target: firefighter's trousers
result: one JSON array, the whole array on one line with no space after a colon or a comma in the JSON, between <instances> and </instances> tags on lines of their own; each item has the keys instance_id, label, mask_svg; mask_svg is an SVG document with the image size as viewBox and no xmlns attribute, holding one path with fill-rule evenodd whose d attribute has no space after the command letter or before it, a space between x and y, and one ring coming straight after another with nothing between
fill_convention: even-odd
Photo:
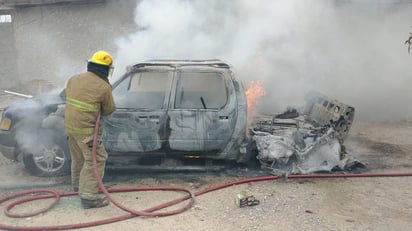
<instances>
[{"instance_id":1,"label":"firefighter's trousers","mask_svg":"<svg viewBox=\"0 0 412 231\"><path fill-rule=\"evenodd\" d=\"M99 188L98 182L95 175L93 165L92 157L92 153L93 135L86 135L68 134L69 147L71 154L71 174L72 184L73 188L78 188L80 197L83 199L92 200L96 200L105 196L98 194ZM105 165L108 155L102 142L100 135L97 142L96 153L97 166L99 174L103 179L104 173Z\"/></svg>"}]
</instances>

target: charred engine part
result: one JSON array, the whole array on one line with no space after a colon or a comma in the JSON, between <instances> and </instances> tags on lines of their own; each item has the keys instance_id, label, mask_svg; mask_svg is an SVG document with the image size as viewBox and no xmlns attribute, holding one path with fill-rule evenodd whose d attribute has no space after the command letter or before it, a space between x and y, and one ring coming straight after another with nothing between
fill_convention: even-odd
<instances>
[{"instance_id":1,"label":"charred engine part","mask_svg":"<svg viewBox=\"0 0 412 231\"><path fill-rule=\"evenodd\" d=\"M315 92L310 92L305 99L307 103L304 112L300 113L295 108L288 108L284 113L273 115L261 115L255 118L250 130L251 136L256 143L257 157L263 169L266 169L277 175L292 174L302 174L338 170L345 170L359 163L359 166L365 167L365 165L359 162L353 157L347 154L344 147L343 142L348 133L354 117L354 108L335 100Z\"/></svg>"},{"instance_id":2,"label":"charred engine part","mask_svg":"<svg viewBox=\"0 0 412 231\"><path fill-rule=\"evenodd\" d=\"M318 137L313 137L307 136L305 139L303 133L299 132L293 132L288 136L280 136L276 134L272 134L256 132L256 136L253 137L259 150L258 160L261 162L262 168L271 170L276 174L303 174L322 171L330 171L337 166L342 167L340 163L340 147L339 142L336 138L336 133L331 127L326 133Z\"/></svg>"},{"instance_id":3,"label":"charred engine part","mask_svg":"<svg viewBox=\"0 0 412 231\"><path fill-rule=\"evenodd\" d=\"M275 118L282 119L288 119L297 118L299 115L298 111L297 110L297 109L290 107L288 107L286 111L280 114L274 116Z\"/></svg>"},{"instance_id":4,"label":"charred engine part","mask_svg":"<svg viewBox=\"0 0 412 231\"><path fill-rule=\"evenodd\" d=\"M317 125L324 126L328 125L333 126L338 134L340 139L345 139L348 134L354 118L355 111L354 107L350 106L317 92L312 91L307 94L305 98L306 104L303 112L305 115L305 119L310 122Z\"/></svg>"}]
</instances>

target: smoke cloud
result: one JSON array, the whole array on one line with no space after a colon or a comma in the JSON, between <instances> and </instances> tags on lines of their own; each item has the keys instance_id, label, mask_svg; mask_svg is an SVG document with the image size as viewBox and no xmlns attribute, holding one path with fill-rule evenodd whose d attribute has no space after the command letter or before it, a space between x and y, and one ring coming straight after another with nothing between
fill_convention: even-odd
<instances>
[{"instance_id":1,"label":"smoke cloud","mask_svg":"<svg viewBox=\"0 0 412 231\"><path fill-rule=\"evenodd\" d=\"M130 35L121 37L115 41L118 46L116 72L123 71L126 65L152 59L201 59L218 58L232 65L245 85L252 80L261 81L267 90L267 94L259 103L260 111L266 113L283 111L287 106L302 106L304 95L310 90L315 90L355 107L356 111L355 119L378 121L406 119L412 118L412 107L407 106L412 99L409 88L412 84L412 55L407 54L407 47L404 42L412 30L411 4L392 1L365 0L361 1L299 0L269 0L253 1L241 0L233 1L145 0L138 3L135 13L136 31Z\"/></svg>"}]
</instances>

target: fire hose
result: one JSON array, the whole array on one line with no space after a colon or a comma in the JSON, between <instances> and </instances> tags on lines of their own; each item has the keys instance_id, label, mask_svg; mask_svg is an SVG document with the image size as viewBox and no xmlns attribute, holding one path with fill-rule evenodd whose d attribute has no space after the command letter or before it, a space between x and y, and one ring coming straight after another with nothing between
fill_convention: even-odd
<instances>
[{"instance_id":1,"label":"fire hose","mask_svg":"<svg viewBox=\"0 0 412 231\"><path fill-rule=\"evenodd\" d=\"M82 223L61 225L45 226L13 226L4 224L0 224L0 229L9 230L34 231L43 230L63 230L83 228L107 224L132 218L137 216L154 217L158 217L174 215L186 211L193 205L195 196L199 196L214 191L233 186L247 183L279 179L283 176L272 175L248 178L215 185L193 193L188 190L183 188L166 186L160 187L134 187L106 189L100 176L97 169L96 152L98 132L99 130L100 112L97 118L93 140L93 146L92 151L94 172L96 176L100 189L113 204L119 208L127 212L127 214L100 220ZM6 216L14 218L20 218L38 215L54 207L58 202L61 197L78 195L78 192L58 192L54 190L44 189L37 189L33 190L29 190L0 198L0 204L15 198L21 197L25 195L31 195L17 200L5 206L4 211ZM178 191L188 193L186 195L150 208L139 211L128 208L124 206L112 197L110 193L131 192L134 191ZM372 173L350 174L304 174L288 175L287 178L295 179L310 178L344 178L367 177L399 177L412 176L412 172L404 173ZM28 213L20 214L11 213L11 209L17 205L32 201L50 198L56 198L51 204L45 208ZM157 212L160 210L187 200L190 200L180 208L174 210L163 212Z\"/></svg>"}]
</instances>

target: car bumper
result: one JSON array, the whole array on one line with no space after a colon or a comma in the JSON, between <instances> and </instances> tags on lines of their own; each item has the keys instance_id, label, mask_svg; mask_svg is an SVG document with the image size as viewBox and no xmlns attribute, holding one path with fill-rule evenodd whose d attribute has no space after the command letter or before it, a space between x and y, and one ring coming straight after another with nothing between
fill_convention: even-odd
<instances>
[{"instance_id":1,"label":"car bumper","mask_svg":"<svg viewBox=\"0 0 412 231\"><path fill-rule=\"evenodd\" d=\"M15 153L16 142L15 142L13 134L7 131L0 131L0 152L7 158L14 160L16 160L16 151Z\"/></svg>"},{"instance_id":2,"label":"car bumper","mask_svg":"<svg viewBox=\"0 0 412 231\"><path fill-rule=\"evenodd\" d=\"M15 147L6 146L1 144L0 145L0 150L1 154L4 154L2 155L9 159L16 160L15 149Z\"/></svg>"}]
</instances>

